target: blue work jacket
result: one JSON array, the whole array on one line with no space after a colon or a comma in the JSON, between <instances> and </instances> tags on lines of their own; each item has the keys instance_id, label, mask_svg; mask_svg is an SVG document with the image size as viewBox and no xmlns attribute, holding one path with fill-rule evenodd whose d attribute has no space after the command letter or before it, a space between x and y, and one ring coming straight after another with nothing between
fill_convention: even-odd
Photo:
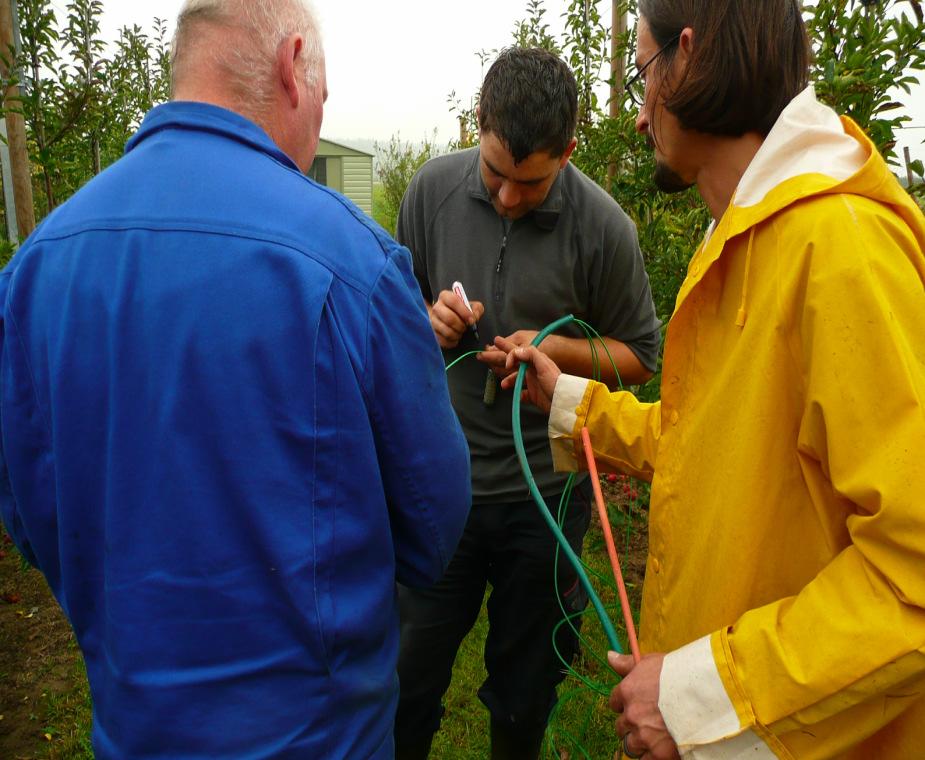
<instances>
[{"instance_id":1,"label":"blue work jacket","mask_svg":"<svg viewBox=\"0 0 925 760\"><path fill-rule=\"evenodd\" d=\"M443 364L412 272L409 254L342 196L307 179L257 125L229 111L206 104L176 102L153 108L121 158L44 221L1 274L2 336L0 363L0 512L18 547L42 571L73 626L86 662L93 702L93 745L97 758L391 758L398 630L395 582L423 586L439 579L461 535L470 502L468 450L449 400Z\"/></svg>"}]
</instances>

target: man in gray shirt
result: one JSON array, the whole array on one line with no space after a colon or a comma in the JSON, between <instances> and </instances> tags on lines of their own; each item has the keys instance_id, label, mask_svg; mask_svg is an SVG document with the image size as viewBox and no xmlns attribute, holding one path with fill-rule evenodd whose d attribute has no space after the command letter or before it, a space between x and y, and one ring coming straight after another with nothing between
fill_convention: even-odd
<instances>
[{"instance_id":1,"label":"man in gray shirt","mask_svg":"<svg viewBox=\"0 0 925 760\"><path fill-rule=\"evenodd\" d=\"M458 647L478 616L487 583L492 587L485 661L488 676L478 695L491 712L492 758L537 758L563 669L552 644L553 629L562 616L557 595L576 612L586 603L573 569L563 560L554 579L555 542L528 493L512 444L511 393L495 391L492 371L503 377L507 351L530 342L545 325L571 313L600 331L626 385L645 382L656 368L660 330L634 226L614 200L568 161L576 143L577 87L568 66L544 50L514 48L503 51L486 74L479 108L480 147L430 160L414 178L403 199L396 236L410 251L435 334L448 362L467 351L482 348L479 361L466 361L449 371L450 392L471 449L473 506L462 541L442 581L430 590L399 589L402 624L399 663L400 699L396 723L396 750L398 759L426 758L443 712L440 701L447 688ZM553 471L544 415L526 406L522 413L524 444L537 485L555 515L566 480ZM592 376L595 364L592 348L575 325L542 341L541 349L574 374ZM574 549L579 552L590 517L587 481L575 489L562 527ZM577 636L563 627L556 646L568 661L577 651ZM617 378L599 345L601 379L615 387ZM457 280L465 285L471 308L451 289ZM472 325L478 333L491 346L478 345Z\"/></svg>"}]
</instances>

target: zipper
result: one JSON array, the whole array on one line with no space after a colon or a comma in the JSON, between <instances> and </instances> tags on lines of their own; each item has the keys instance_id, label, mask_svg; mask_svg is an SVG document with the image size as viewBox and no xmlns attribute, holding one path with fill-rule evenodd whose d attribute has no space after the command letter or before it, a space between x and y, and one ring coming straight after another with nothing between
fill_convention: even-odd
<instances>
[{"instance_id":1,"label":"zipper","mask_svg":"<svg viewBox=\"0 0 925 760\"><path fill-rule=\"evenodd\" d=\"M502 279L502 273L508 237L509 232L509 228L505 225L502 241L495 271L495 282L494 297L496 302L500 302L503 296Z\"/></svg>"},{"instance_id":2,"label":"zipper","mask_svg":"<svg viewBox=\"0 0 925 760\"><path fill-rule=\"evenodd\" d=\"M501 274L503 266L504 257L506 249L507 241L507 234L505 233L501 244L499 256L496 268L496 274Z\"/></svg>"}]
</instances>

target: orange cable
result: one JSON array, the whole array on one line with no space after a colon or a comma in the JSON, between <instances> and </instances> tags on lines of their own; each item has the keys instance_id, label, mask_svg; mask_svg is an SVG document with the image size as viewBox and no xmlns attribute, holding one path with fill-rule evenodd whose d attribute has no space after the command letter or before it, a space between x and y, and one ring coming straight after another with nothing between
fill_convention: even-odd
<instances>
[{"instance_id":1,"label":"orange cable","mask_svg":"<svg viewBox=\"0 0 925 760\"><path fill-rule=\"evenodd\" d=\"M634 662L638 663L641 658L635 627L615 545L601 490L599 478L588 429L584 426L581 431L581 436L592 484L593 489L612 569L617 585L621 606Z\"/></svg>"}]
</instances>

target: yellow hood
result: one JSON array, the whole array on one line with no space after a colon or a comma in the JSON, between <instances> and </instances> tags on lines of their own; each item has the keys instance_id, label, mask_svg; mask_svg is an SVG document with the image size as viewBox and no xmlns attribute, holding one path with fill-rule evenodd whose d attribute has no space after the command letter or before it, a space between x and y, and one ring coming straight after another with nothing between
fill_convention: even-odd
<instances>
[{"instance_id":1,"label":"yellow hood","mask_svg":"<svg viewBox=\"0 0 925 760\"><path fill-rule=\"evenodd\" d=\"M729 239L752 229L772 216L810 197L846 193L862 196L891 207L915 233L921 251L925 246L925 234L921 211L890 171L873 144L852 119L838 116L833 110L817 101L813 87L809 86L793 100L781 115L741 179L728 208L718 223L711 225L704 241L689 263L688 275L677 296L676 309L696 286L704 272L717 260ZM752 244L750 239L741 307L737 315L737 323L741 327L747 317L747 294ZM919 271L925 278L925 263L920 258L915 262Z\"/></svg>"}]
</instances>

